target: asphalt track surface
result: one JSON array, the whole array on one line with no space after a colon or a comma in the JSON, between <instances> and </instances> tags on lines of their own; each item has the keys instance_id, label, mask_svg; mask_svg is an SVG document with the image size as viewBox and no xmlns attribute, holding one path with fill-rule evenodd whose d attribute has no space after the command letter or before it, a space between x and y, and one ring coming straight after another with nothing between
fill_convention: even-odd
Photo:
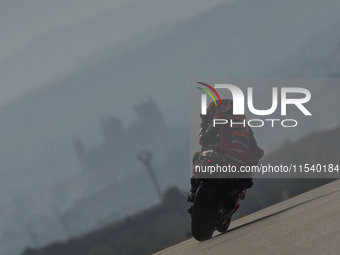
<instances>
[{"instance_id":1,"label":"asphalt track surface","mask_svg":"<svg viewBox=\"0 0 340 255\"><path fill-rule=\"evenodd\" d=\"M200 254L208 255L213 254L231 254L235 255L244 254L260 255L267 254L313 254L320 255L329 254L333 255L340 254L340 180L339 180L308 192L231 222L230 228L227 232L222 234L216 231L211 239L203 242L199 242L192 238L162 250L156 253L158 255L191 254L195 255Z\"/></svg>"}]
</instances>

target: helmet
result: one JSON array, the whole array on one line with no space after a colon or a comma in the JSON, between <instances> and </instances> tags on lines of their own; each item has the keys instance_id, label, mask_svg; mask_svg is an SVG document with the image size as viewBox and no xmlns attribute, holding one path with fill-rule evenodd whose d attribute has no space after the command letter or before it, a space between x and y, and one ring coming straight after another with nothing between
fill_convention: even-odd
<instances>
[{"instance_id":1,"label":"helmet","mask_svg":"<svg viewBox=\"0 0 340 255\"><path fill-rule=\"evenodd\" d=\"M222 104L222 106L219 100L217 101L215 106L215 102L210 103L210 104L207 108L207 115L211 118L220 114L231 114L232 116L233 106L233 100L229 99L223 99L221 100Z\"/></svg>"},{"instance_id":2,"label":"helmet","mask_svg":"<svg viewBox=\"0 0 340 255\"><path fill-rule=\"evenodd\" d=\"M220 112L221 114L225 114L229 113L232 114L233 110L233 100L229 99L225 99L221 100L222 102L222 106L220 108Z\"/></svg>"}]
</instances>

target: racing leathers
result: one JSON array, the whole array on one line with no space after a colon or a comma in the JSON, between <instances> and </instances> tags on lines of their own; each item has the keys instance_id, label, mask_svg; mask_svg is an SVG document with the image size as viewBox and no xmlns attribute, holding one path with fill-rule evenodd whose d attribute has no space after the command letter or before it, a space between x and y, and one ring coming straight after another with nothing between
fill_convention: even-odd
<instances>
[{"instance_id":1,"label":"racing leathers","mask_svg":"<svg viewBox=\"0 0 340 255\"><path fill-rule=\"evenodd\" d=\"M196 153L193 159L194 168L204 150L205 147L217 143L221 154L226 160L227 165L235 166L238 169L246 165L257 165L259 159L263 157L263 150L259 148L255 139L253 131L251 129L246 123L244 115L232 115L232 110L222 111L215 110L213 114L209 114L214 116L210 119L209 116L201 116L202 119L199 136L199 141L202 146L202 150ZM244 190L253 186L252 173L244 173L241 178L237 178L235 185L229 191L226 195L235 199ZM191 180L192 188L187 200L192 203L197 189L197 184L194 170ZM225 124L214 124L213 119L227 120L228 123L222 122ZM233 199L226 199L226 201L233 201ZM228 206L232 207L235 205L230 205Z\"/></svg>"}]
</instances>

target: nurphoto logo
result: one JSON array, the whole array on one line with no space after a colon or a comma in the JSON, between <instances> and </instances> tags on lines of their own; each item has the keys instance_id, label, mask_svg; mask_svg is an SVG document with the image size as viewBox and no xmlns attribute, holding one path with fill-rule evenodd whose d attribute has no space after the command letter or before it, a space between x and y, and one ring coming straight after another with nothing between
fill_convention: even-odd
<instances>
[{"instance_id":1,"label":"nurphoto logo","mask_svg":"<svg viewBox=\"0 0 340 255\"><path fill-rule=\"evenodd\" d=\"M304 104L310 101L311 97L311 93L308 89L296 87L281 87L281 116L287 116L287 105L294 105L306 116L313 116L307 109ZM198 83L210 89L217 97L222 106L222 102L220 96L215 89L227 89L231 92L233 101L233 115L245 115L245 96L240 88L231 84L215 84L214 88L207 84L199 82ZM247 103L249 111L255 115L262 116L268 116L274 113L278 107L278 87L272 87L272 99L271 97L272 104L270 108L265 110L261 110L255 109L253 102L253 87L247 87ZM298 124L297 120L293 119L286 119L282 120L278 119L252 119L247 122L250 127L260 127L264 126L265 121L271 122L271 127L275 127L275 122L280 122L283 127L296 127ZM206 94L201 94L201 115L207 115L207 94L212 98L217 107L217 102L212 94L209 90L198 87L196 88L203 90ZM213 119L214 126L217 125L230 124L231 128L234 125L241 125L246 126L246 119L241 122L232 122L232 120L222 119ZM305 96L301 98L286 98L289 93L297 93Z\"/></svg>"}]
</instances>

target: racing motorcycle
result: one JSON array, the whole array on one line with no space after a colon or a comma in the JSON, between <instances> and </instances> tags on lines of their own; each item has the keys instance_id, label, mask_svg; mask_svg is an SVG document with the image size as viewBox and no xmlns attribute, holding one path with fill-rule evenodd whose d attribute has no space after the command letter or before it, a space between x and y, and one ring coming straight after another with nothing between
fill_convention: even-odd
<instances>
[{"instance_id":1,"label":"racing motorcycle","mask_svg":"<svg viewBox=\"0 0 340 255\"><path fill-rule=\"evenodd\" d=\"M191 231L194 238L199 241L204 241L210 239L212 236L214 231L225 232L228 230L231 220L232 215L239 209L239 201L245 198L245 190L236 198L236 201L231 201L231 204L235 204L235 208L229 209L225 208L226 201L224 201L225 197L224 195L233 187L235 180L233 177L232 173L228 173L227 178L211 178L208 173L202 174L196 176L196 184L198 184L194 199L193 204L188 211L191 215L192 222L191 223ZM201 166L210 166L218 163L220 164L223 157L220 152L218 152L214 149L205 150L199 157L199 160L195 163Z\"/></svg>"}]
</instances>

